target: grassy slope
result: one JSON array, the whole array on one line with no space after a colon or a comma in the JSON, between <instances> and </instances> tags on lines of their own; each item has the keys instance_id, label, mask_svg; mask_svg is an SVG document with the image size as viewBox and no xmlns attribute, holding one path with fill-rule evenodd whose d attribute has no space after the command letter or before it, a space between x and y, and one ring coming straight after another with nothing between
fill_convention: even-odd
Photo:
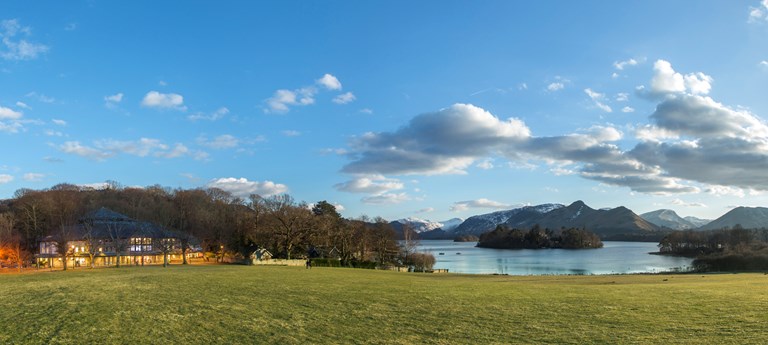
<instances>
[{"instance_id":1,"label":"grassy slope","mask_svg":"<svg viewBox=\"0 0 768 345\"><path fill-rule=\"evenodd\" d=\"M177 266L88 270L0 276L0 344L117 343L132 344L169 343L429 343L462 344L491 343L662 343L763 344L768 342L768 276L762 274L647 276L583 276L519 277L412 274L350 269L224 266Z\"/></svg>"}]
</instances>

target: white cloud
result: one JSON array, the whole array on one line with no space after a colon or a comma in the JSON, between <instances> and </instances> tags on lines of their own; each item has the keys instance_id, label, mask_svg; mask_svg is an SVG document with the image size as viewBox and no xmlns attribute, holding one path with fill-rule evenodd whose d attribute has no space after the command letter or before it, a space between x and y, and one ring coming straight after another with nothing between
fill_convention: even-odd
<instances>
[{"instance_id":1,"label":"white cloud","mask_svg":"<svg viewBox=\"0 0 768 345\"><path fill-rule=\"evenodd\" d=\"M146 94L141 103L142 106L146 107L166 109L186 110L186 106L184 106L183 101L183 96L173 93L164 94L157 91L151 91Z\"/></svg>"},{"instance_id":2,"label":"white cloud","mask_svg":"<svg viewBox=\"0 0 768 345\"><path fill-rule=\"evenodd\" d=\"M686 86L692 94L699 94L704 95L708 94L711 89L711 84L713 80L711 77L700 72L696 73L689 74L684 77L685 79Z\"/></svg>"},{"instance_id":3,"label":"white cloud","mask_svg":"<svg viewBox=\"0 0 768 345\"><path fill-rule=\"evenodd\" d=\"M313 104L315 101L314 97L317 91L314 87L309 87L290 91L292 90L281 89L276 91L274 95L266 101L270 112L281 113L289 112L289 106L296 106L298 105L303 106Z\"/></svg>"},{"instance_id":4,"label":"white cloud","mask_svg":"<svg viewBox=\"0 0 768 345\"><path fill-rule=\"evenodd\" d=\"M50 120L55 124L61 126L66 126L67 124L68 123L64 120L58 119L54 119Z\"/></svg>"},{"instance_id":5,"label":"white cloud","mask_svg":"<svg viewBox=\"0 0 768 345\"><path fill-rule=\"evenodd\" d=\"M705 189L705 192L716 196L733 196L741 198L745 197L746 193L742 188L728 186L718 185L711 185Z\"/></svg>"},{"instance_id":6,"label":"white cloud","mask_svg":"<svg viewBox=\"0 0 768 345\"><path fill-rule=\"evenodd\" d=\"M655 74L651 82L651 92L661 94L683 92L685 91L685 81L683 76L679 73L675 72L670 63L664 60L657 60L654 65L654 70Z\"/></svg>"},{"instance_id":7,"label":"white cloud","mask_svg":"<svg viewBox=\"0 0 768 345\"><path fill-rule=\"evenodd\" d=\"M23 179L26 181L34 182L38 182L42 180L46 175L41 173L26 173L23 175Z\"/></svg>"},{"instance_id":8,"label":"white cloud","mask_svg":"<svg viewBox=\"0 0 768 345\"><path fill-rule=\"evenodd\" d=\"M301 132L294 130L284 130L281 132L283 136L289 137L293 137L300 136L301 134Z\"/></svg>"},{"instance_id":9,"label":"white cloud","mask_svg":"<svg viewBox=\"0 0 768 345\"><path fill-rule=\"evenodd\" d=\"M0 120L15 120L19 119L23 116L22 112L12 110L12 109L0 106Z\"/></svg>"},{"instance_id":10,"label":"white cloud","mask_svg":"<svg viewBox=\"0 0 768 345\"><path fill-rule=\"evenodd\" d=\"M547 90L554 92L562 89L566 86L563 83L559 82L552 82L554 83L550 83L547 87Z\"/></svg>"},{"instance_id":11,"label":"white cloud","mask_svg":"<svg viewBox=\"0 0 768 345\"><path fill-rule=\"evenodd\" d=\"M620 61L614 62L613 66L618 70L624 70L625 67L630 66L636 66L638 63L638 61L634 59L630 59L625 61Z\"/></svg>"},{"instance_id":12,"label":"white cloud","mask_svg":"<svg viewBox=\"0 0 768 345\"><path fill-rule=\"evenodd\" d=\"M316 83L324 87L329 90L341 90L342 88L341 82L334 76L330 74L324 74L320 79L316 80Z\"/></svg>"},{"instance_id":13,"label":"white cloud","mask_svg":"<svg viewBox=\"0 0 768 345\"><path fill-rule=\"evenodd\" d=\"M122 93L117 93L117 94L106 96L104 98L105 101L109 103L119 103L122 101L124 94Z\"/></svg>"},{"instance_id":14,"label":"white cloud","mask_svg":"<svg viewBox=\"0 0 768 345\"><path fill-rule=\"evenodd\" d=\"M14 180L14 178L12 175L4 174L0 174L0 184L5 184L10 182Z\"/></svg>"},{"instance_id":15,"label":"white cloud","mask_svg":"<svg viewBox=\"0 0 768 345\"><path fill-rule=\"evenodd\" d=\"M758 63L758 64L763 67L768 67L768 60L763 60Z\"/></svg>"},{"instance_id":16,"label":"white cloud","mask_svg":"<svg viewBox=\"0 0 768 345\"><path fill-rule=\"evenodd\" d=\"M203 120L214 121L218 120L230 113L229 109L225 107L221 107L212 113L208 115L202 113L198 113L194 114L188 116L187 119L191 121Z\"/></svg>"},{"instance_id":17,"label":"white cloud","mask_svg":"<svg viewBox=\"0 0 768 345\"><path fill-rule=\"evenodd\" d=\"M356 98L352 92L346 92L346 93L338 95L332 100L334 103L341 104L347 104L354 101Z\"/></svg>"},{"instance_id":18,"label":"white cloud","mask_svg":"<svg viewBox=\"0 0 768 345\"><path fill-rule=\"evenodd\" d=\"M410 201L412 198L405 193L385 193L366 197L361 199L362 202L366 204L380 205L391 204L398 204L406 201Z\"/></svg>"},{"instance_id":19,"label":"white cloud","mask_svg":"<svg viewBox=\"0 0 768 345\"><path fill-rule=\"evenodd\" d=\"M374 175L370 176L359 176L349 181L334 185L334 188L339 191L354 193L381 194L389 191L403 189L404 185L400 180L389 178L379 175Z\"/></svg>"},{"instance_id":20,"label":"white cloud","mask_svg":"<svg viewBox=\"0 0 768 345\"><path fill-rule=\"evenodd\" d=\"M616 101L619 102L624 102L628 101L629 97L629 94L627 93L618 93L615 98Z\"/></svg>"},{"instance_id":21,"label":"white cloud","mask_svg":"<svg viewBox=\"0 0 768 345\"><path fill-rule=\"evenodd\" d=\"M450 207L450 211L454 212L458 212L465 211L471 208L494 209L506 209L511 208L511 205L506 204L484 198L479 198L481 199L462 201L456 202Z\"/></svg>"},{"instance_id":22,"label":"white cloud","mask_svg":"<svg viewBox=\"0 0 768 345\"><path fill-rule=\"evenodd\" d=\"M31 60L48 51L49 47L45 45L28 41L24 38L17 37L19 36L28 37L31 33L30 27L22 27L17 19L6 20L0 21L0 35L4 47L0 51L0 57L6 60Z\"/></svg>"},{"instance_id":23,"label":"white cloud","mask_svg":"<svg viewBox=\"0 0 768 345\"><path fill-rule=\"evenodd\" d=\"M362 110L361 108L359 112L365 114L373 114L373 110L368 108L363 108Z\"/></svg>"},{"instance_id":24,"label":"white cloud","mask_svg":"<svg viewBox=\"0 0 768 345\"><path fill-rule=\"evenodd\" d=\"M631 113L635 111L635 109L629 106L624 106L626 107L623 107L621 111L624 113Z\"/></svg>"},{"instance_id":25,"label":"white cloud","mask_svg":"<svg viewBox=\"0 0 768 345\"><path fill-rule=\"evenodd\" d=\"M528 87L527 83L521 83L519 84L518 85L518 90L527 90L528 88Z\"/></svg>"},{"instance_id":26,"label":"white cloud","mask_svg":"<svg viewBox=\"0 0 768 345\"><path fill-rule=\"evenodd\" d=\"M671 204L679 206L690 207L708 207L705 204L696 202L686 202L678 198L671 201Z\"/></svg>"},{"instance_id":27,"label":"white cloud","mask_svg":"<svg viewBox=\"0 0 768 345\"><path fill-rule=\"evenodd\" d=\"M77 141L68 141L59 146L58 149L64 153L73 154L90 159L102 161L114 155L111 153L102 151L92 147L82 145Z\"/></svg>"},{"instance_id":28,"label":"white cloud","mask_svg":"<svg viewBox=\"0 0 768 345\"><path fill-rule=\"evenodd\" d=\"M237 147L240 143L239 139L233 136L228 134L224 134L216 137L210 140L206 136L201 136L197 138L197 143L202 146L204 146L215 149L222 149L233 148Z\"/></svg>"},{"instance_id":29,"label":"white cloud","mask_svg":"<svg viewBox=\"0 0 768 345\"><path fill-rule=\"evenodd\" d=\"M594 91L589 88L585 89L584 90L584 91L592 100L595 104L595 106L602 110L602 111L610 113L613 110L609 106L603 103L604 98L605 100L605 95Z\"/></svg>"},{"instance_id":30,"label":"white cloud","mask_svg":"<svg viewBox=\"0 0 768 345\"><path fill-rule=\"evenodd\" d=\"M654 65L654 76L651 81L651 89L650 87L651 96L656 96L660 95L665 96L684 93L688 91L693 94L697 94L704 95L708 94L711 89L713 78L701 72L691 73L684 76L674 70L669 62L664 60L657 60Z\"/></svg>"},{"instance_id":31,"label":"white cloud","mask_svg":"<svg viewBox=\"0 0 768 345\"><path fill-rule=\"evenodd\" d=\"M82 145L77 141L70 141L56 147L64 153L72 154L99 161L102 161L120 154L126 154L141 157L146 157L151 156L163 158L174 158L199 154L199 152L192 152L183 144L177 143L172 146L162 143L159 139L145 138L141 138L138 140L131 140L123 141L108 139L95 141L93 146Z\"/></svg>"},{"instance_id":32,"label":"white cloud","mask_svg":"<svg viewBox=\"0 0 768 345\"><path fill-rule=\"evenodd\" d=\"M748 23L756 23L762 21L768 20L768 0L762 0L758 6L759 7L751 7L750 5L749 12Z\"/></svg>"},{"instance_id":33,"label":"white cloud","mask_svg":"<svg viewBox=\"0 0 768 345\"><path fill-rule=\"evenodd\" d=\"M32 109L26 103L19 101L17 101L16 104L17 107L25 109Z\"/></svg>"},{"instance_id":34,"label":"white cloud","mask_svg":"<svg viewBox=\"0 0 768 345\"><path fill-rule=\"evenodd\" d=\"M425 213L429 213L434 211L435 209L431 207L427 207L416 211L415 213L420 214Z\"/></svg>"},{"instance_id":35,"label":"white cloud","mask_svg":"<svg viewBox=\"0 0 768 345\"><path fill-rule=\"evenodd\" d=\"M168 150L167 149L160 151L155 152L154 155L157 157L165 158L169 159L176 158L188 155L190 151L186 146L180 143L176 143L172 149Z\"/></svg>"},{"instance_id":36,"label":"white cloud","mask_svg":"<svg viewBox=\"0 0 768 345\"><path fill-rule=\"evenodd\" d=\"M271 181L265 181L261 182L257 181L250 181L245 178L236 178L230 177L228 178L221 178L215 179L208 183L206 186L210 188L217 188L229 192L233 195L243 198L247 198L250 194L257 194L263 196L267 196L285 193L289 191L286 185L275 183Z\"/></svg>"},{"instance_id":37,"label":"white cloud","mask_svg":"<svg viewBox=\"0 0 768 345\"><path fill-rule=\"evenodd\" d=\"M477 167L484 170L488 170L494 168L493 159L489 158L487 158L476 165L476 167Z\"/></svg>"},{"instance_id":38,"label":"white cloud","mask_svg":"<svg viewBox=\"0 0 768 345\"><path fill-rule=\"evenodd\" d=\"M348 173L377 174L447 174L466 173L465 170L476 158L485 156L496 150L501 149L504 144L527 139L530 135L530 131L522 121L513 118L501 120L485 110L475 106L466 104L456 104L450 107L431 113L422 114L413 118L408 125L395 132L367 133L351 141L351 152L357 159L344 167L343 171Z\"/></svg>"}]
</instances>

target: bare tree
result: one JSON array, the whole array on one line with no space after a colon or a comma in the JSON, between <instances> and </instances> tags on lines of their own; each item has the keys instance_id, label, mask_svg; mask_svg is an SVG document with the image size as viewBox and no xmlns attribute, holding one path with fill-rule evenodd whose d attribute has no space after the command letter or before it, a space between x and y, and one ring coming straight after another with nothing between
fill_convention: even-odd
<instances>
[{"instance_id":1,"label":"bare tree","mask_svg":"<svg viewBox=\"0 0 768 345\"><path fill-rule=\"evenodd\" d=\"M9 213L0 214L0 259L5 259L16 264L19 272L22 271L24 260L28 257L27 252L23 247L21 243L23 238L14 230L15 222L14 214Z\"/></svg>"},{"instance_id":2,"label":"bare tree","mask_svg":"<svg viewBox=\"0 0 768 345\"><path fill-rule=\"evenodd\" d=\"M304 204L297 205L290 195L284 194L270 197L266 200L265 207L273 222L273 231L286 255L287 259L291 259L292 253L295 246L301 244L310 231L310 221L312 213Z\"/></svg>"}]
</instances>

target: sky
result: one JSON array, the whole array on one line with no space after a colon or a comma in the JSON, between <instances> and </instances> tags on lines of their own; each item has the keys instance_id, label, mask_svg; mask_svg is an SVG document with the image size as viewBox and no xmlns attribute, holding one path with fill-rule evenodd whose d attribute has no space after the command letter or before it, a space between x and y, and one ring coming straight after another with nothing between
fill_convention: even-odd
<instances>
[{"instance_id":1,"label":"sky","mask_svg":"<svg viewBox=\"0 0 768 345\"><path fill-rule=\"evenodd\" d=\"M714 219L737 206L768 206L768 0L732 1L236 1L87 1L3 1L0 11L0 198L10 198L20 188L45 189L62 182L98 188L110 180L127 187L159 185L175 188L219 187L238 196L288 194L306 203L328 200L346 217L379 216L390 220L413 217L439 221L528 205L582 201L595 208L625 206L639 213L665 208L686 216Z\"/></svg>"}]
</instances>

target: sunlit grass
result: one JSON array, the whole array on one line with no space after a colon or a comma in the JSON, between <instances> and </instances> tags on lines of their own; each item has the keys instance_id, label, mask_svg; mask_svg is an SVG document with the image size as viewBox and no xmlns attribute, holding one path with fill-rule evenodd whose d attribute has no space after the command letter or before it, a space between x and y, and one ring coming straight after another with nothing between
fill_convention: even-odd
<instances>
[{"instance_id":1,"label":"sunlit grass","mask_svg":"<svg viewBox=\"0 0 768 345\"><path fill-rule=\"evenodd\" d=\"M201 343L206 344L253 343L277 344L344 343L418 344L425 343L462 344L493 343L589 343L768 344L768 275L756 274L721 275L563 276L523 277L414 274L354 269L224 266L175 266L85 270L0 276L0 344L39 344L112 343L133 344Z\"/></svg>"}]
</instances>

